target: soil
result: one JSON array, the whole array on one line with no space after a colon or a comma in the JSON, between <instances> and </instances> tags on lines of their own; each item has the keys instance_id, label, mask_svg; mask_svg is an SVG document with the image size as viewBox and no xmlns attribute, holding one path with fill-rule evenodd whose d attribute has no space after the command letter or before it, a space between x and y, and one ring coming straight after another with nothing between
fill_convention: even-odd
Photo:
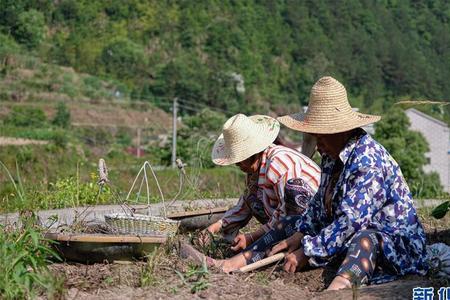
<instances>
[{"instance_id":1,"label":"soil","mask_svg":"<svg viewBox=\"0 0 450 300\"><path fill-rule=\"evenodd\" d=\"M356 292L358 299L412 299L412 288L419 286L433 286L437 287L446 286L446 282L441 282L417 276L409 276L391 283L333 292L324 291L334 276L335 269L330 268L310 270L293 274L288 274L282 271L280 266L275 265L259 271L251 273L227 275L214 269L208 270L208 274L204 277L188 277L189 272L197 269L184 260L173 254L165 255L154 264L154 271L150 273L146 272L150 263L142 262L124 262L120 261L109 264L98 264L88 265L80 264L58 263L50 266L51 270L60 278L65 278L66 299L204 299L331 299L351 299ZM193 292L192 289L195 284L207 284L207 288ZM147 284L143 284L142 279L147 279Z\"/></svg>"},{"instance_id":2,"label":"soil","mask_svg":"<svg viewBox=\"0 0 450 300\"><path fill-rule=\"evenodd\" d=\"M174 270L185 274L190 267L171 260L171 264L165 264L159 265L155 281L149 286L141 286L140 279L146 264L142 262L136 262L128 264L121 262L110 264L83 265L79 264L55 264L50 267L57 274L66 278L66 299L166 299L170 298L177 299L303 299L307 298L316 299L350 299L354 293L358 293L358 299L412 299L412 288L419 286L430 286L434 284L424 278L413 276L383 285L364 287L354 291L350 289L337 292L325 292L324 288L331 278L329 270L317 269L292 274L288 274L272 266L265 270L248 274L239 274L227 275L211 269L205 281L209 284L207 289L192 293L191 288L194 282L184 283Z\"/></svg>"},{"instance_id":3,"label":"soil","mask_svg":"<svg viewBox=\"0 0 450 300\"><path fill-rule=\"evenodd\" d=\"M131 262L119 261L109 264L95 264L89 265L69 263L55 263L49 267L58 277L65 279L66 299L184 299L331 299L335 300L346 299L404 299L412 299L412 289L419 286L423 287L434 286L436 291L439 287L448 285L445 280L416 276L408 276L390 283L332 292L324 291L335 275L337 266L333 265L318 269L313 269L293 274L288 274L282 271L281 265L273 265L251 273L227 275L215 269L209 269L203 277L201 273L201 267L196 267L190 262L180 258L177 251L176 242L160 249L149 257L147 262L139 261ZM438 229L425 226L427 232L429 243L440 242L450 243L449 230ZM206 287L192 291L195 286Z\"/></svg>"},{"instance_id":4,"label":"soil","mask_svg":"<svg viewBox=\"0 0 450 300\"><path fill-rule=\"evenodd\" d=\"M115 128L119 127L140 128L151 128L151 135L167 134L167 128L172 127L172 117L164 111L156 107L146 108L145 109L138 107L133 108L129 107L121 107L125 105L114 103L105 103L91 104L80 102L74 103L68 102L68 107L71 114L71 122L73 126ZM52 119L56 112L55 103L20 103L6 102L0 109L0 120L8 115L10 110L13 106L30 105L38 107L42 109L46 115L48 119Z\"/></svg>"}]
</instances>

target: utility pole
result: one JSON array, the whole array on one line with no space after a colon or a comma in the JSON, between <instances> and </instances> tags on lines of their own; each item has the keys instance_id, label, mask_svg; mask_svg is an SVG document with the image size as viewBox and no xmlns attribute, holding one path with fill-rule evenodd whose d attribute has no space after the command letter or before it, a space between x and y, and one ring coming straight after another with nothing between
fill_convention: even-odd
<instances>
[{"instance_id":1,"label":"utility pole","mask_svg":"<svg viewBox=\"0 0 450 300\"><path fill-rule=\"evenodd\" d=\"M140 158L141 156L141 128L138 127L137 130L137 157Z\"/></svg>"},{"instance_id":2,"label":"utility pole","mask_svg":"<svg viewBox=\"0 0 450 300\"><path fill-rule=\"evenodd\" d=\"M177 141L176 143L177 135L177 99L176 96L173 100L173 128L172 147L172 168L176 168L176 151Z\"/></svg>"}]
</instances>

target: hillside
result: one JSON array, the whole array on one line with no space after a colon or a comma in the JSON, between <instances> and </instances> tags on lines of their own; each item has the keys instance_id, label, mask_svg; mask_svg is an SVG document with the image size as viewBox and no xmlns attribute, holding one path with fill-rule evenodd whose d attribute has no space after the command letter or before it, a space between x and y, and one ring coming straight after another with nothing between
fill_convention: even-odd
<instances>
[{"instance_id":1,"label":"hillside","mask_svg":"<svg viewBox=\"0 0 450 300\"><path fill-rule=\"evenodd\" d=\"M450 87L447 83L450 73L450 3L446 1L387 0L383 1L295 1L291 0L239 1L168 1L138 0L128 1L110 0L106 1L64 0L58 1L2 0L0 14L0 53L11 52L33 53L45 61L69 67L79 72L116 80L121 83L120 93L130 98L153 102L167 109L164 99L177 96L181 99L226 110L227 113L276 110L287 104L306 103L311 84L321 75L330 74L344 82L350 92L352 105L375 112L382 112L400 99L424 99L450 101ZM450 107L425 109L448 122Z\"/></svg>"},{"instance_id":2,"label":"hillside","mask_svg":"<svg viewBox=\"0 0 450 300\"><path fill-rule=\"evenodd\" d=\"M446 1L387 0L383 1L297 1L293 0L203 1L108 0L104 1L70 0L50 1L0 0L0 136L27 140L0 139L5 143L31 144L23 147L0 147L0 156L10 169L23 168L25 175L44 189L51 189L58 179L78 174L79 164L86 164L82 176L89 179L99 157L105 157L112 168L121 173L118 179L124 188L143 159L151 160L155 165L168 166L171 159L171 110L173 98L177 97L182 124L178 133L178 155L192 166L211 167L210 148L227 117L238 112L278 115L296 111L306 104L311 86L321 75L332 75L344 83L347 88L351 104L365 112L385 114L400 100L428 100L449 102L450 86L447 81L450 76L450 3ZM425 105L416 107L450 124L450 105ZM12 189L10 184L0 191L0 196L9 195ZM144 157L136 158L138 143ZM0 184L8 179L0 173ZM218 191L227 190L226 186L217 186ZM298 133L288 131L297 140ZM173 183L173 177L168 176L167 182Z\"/></svg>"}]
</instances>

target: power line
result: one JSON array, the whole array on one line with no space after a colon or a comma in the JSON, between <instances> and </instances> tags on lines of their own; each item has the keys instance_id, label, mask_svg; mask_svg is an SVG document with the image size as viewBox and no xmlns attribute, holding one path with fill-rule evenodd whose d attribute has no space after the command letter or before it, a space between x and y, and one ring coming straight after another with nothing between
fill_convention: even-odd
<instances>
[{"instance_id":1,"label":"power line","mask_svg":"<svg viewBox=\"0 0 450 300\"><path fill-rule=\"evenodd\" d=\"M185 104L194 105L198 107L207 108L214 111L229 114L235 114L235 112L233 112L217 107L202 103L195 102L178 97L178 102L184 102ZM173 98L163 96L153 97L142 97L141 95L140 99L148 100L152 102L153 103L155 103L155 101L162 100L166 102L172 106L172 104ZM156 105L162 104L161 102L155 104L158 104ZM138 101L133 101L136 102ZM145 103L147 102L142 102Z\"/></svg>"},{"instance_id":2,"label":"power line","mask_svg":"<svg viewBox=\"0 0 450 300\"><path fill-rule=\"evenodd\" d=\"M197 106L204 108L207 108L213 110L220 111L224 113L234 114L233 113L233 112L212 106L205 104L201 103L197 103L187 100L183 99L179 99L179 101L181 101L187 104Z\"/></svg>"}]
</instances>

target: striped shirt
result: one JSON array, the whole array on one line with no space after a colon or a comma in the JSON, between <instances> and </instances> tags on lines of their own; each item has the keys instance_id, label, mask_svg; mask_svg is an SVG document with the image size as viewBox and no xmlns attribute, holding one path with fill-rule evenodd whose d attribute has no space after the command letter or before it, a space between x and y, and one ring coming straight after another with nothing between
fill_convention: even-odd
<instances>
[{"instance_id":1,"label":"striped shirt","mask_svg":"<svg viewBox=\"0 0 450 300\"><path fill-rule=\"evenodd\" d=\"M292 178L302 178L316 193L320 182L321 170L312 160L293 149L278 145L271 145L263 152L261 162L259 173L258 184L259 190L258 197L262 202L267 215L270 217L268 224L264 226L266 230L270 229L279 218L286 215L284 197L284 193L286 182Z\"/></svg>"},{"instance_id":2,"label":"striped shirt","mask_svg":"<svg viewBox=\"0 0 450 300\"><path fill-rule=\"evenodd\" d=\"M301 178L316 192L320 182L321 170L312 160L293 149L278 145L271 144L262 154L259 175L257 181L256 200L263 205L256 205L263 208L264 213L267 217L268 221L263 228L267 231L271 229L276 222L282 217L286 215L286 211L284 197L285 185L288 180L294 178ZM227 211L222 219L223 229L229 226L234 228L237 223L242 223L240 227L244 227L253 213L243 196L234 207Z\"/></svg>"}]
</instances>

